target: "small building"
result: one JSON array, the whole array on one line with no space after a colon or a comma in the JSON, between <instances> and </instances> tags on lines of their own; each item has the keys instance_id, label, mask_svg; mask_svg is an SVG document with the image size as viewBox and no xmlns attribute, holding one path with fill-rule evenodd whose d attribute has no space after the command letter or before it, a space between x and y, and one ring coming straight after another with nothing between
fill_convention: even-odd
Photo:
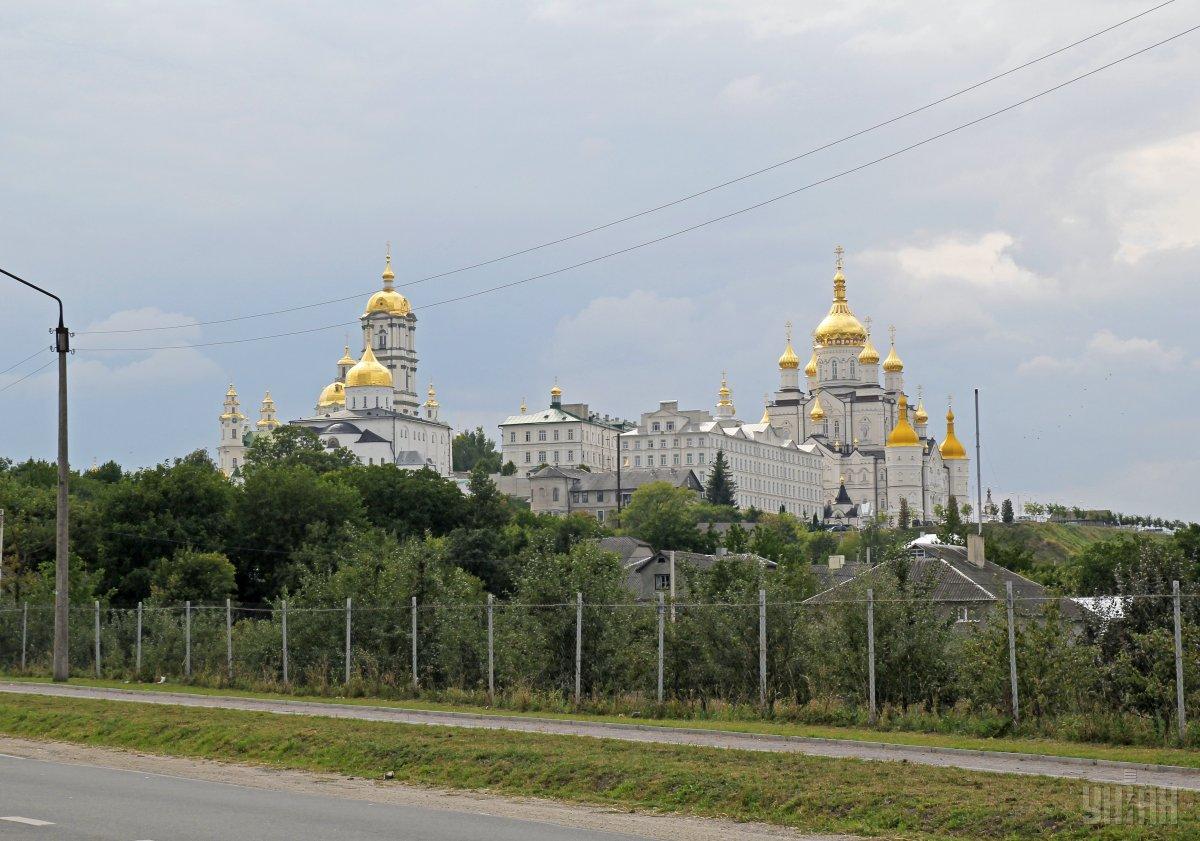
<instances>
[{"instance_id":1,"label":"small building","mask_svg":"<svg viewBox=\"0 0 1200 841\"><path fill-rule=\"evenodd\" d=\"M659 593L677 600L685 595L686 587L680 569L684 565L697 570L709 570L720 560L729 559L755 564L765 572L772 572L778 568L774 561L752 554L731 554L719 549L716 555L674 550L653 550L648 543L628 536L602 538L600 548L618 553L626 576L626 586L639 602L656 600Z\"/></svg>"},{"instance_id":2,"label":"small building","mask_svg":"<svg viewBox=\"0 0 1200 841\"><path fill-rule=\"evenodd\" d=\"M975 562L969 561L966 547L938 542L935 535L924 535L908 544L909 577L929 588L929 595L942 616L964 626L986 621L996 605L1006 603L1007 584L1011 582L1014 596L1014 613L1017 618L1026 620L1042 616L1048 604L1058 601L1063 617L1075 622L1082 622L1087 614L1086 608L1069 599L1057 599L1042 585L985 559ZM805 604L832 604L849 599L859 599L864 596L852 589L857 584L865 590L874 580L883 585L887 562L863 568L851 577L835 576L842 579L806 600Z\"/></svg>"},{"instance_id":3,"label":"small building","mask_svg":"<svg viewBox=\"0 0 1200 841\"><path fill-rule=\"evenodd\" d=\"M637 489L653 482L667 482L677 487L684 487L700 495L704 487L691 469L661 468L624 470L619 474L614 471L590 471L577 468L548 466L535 471L529 475L530 504L532 512L563 515L574 513L585 513L604 523L616 515L618 504L618 483L620 487L621 506L628 504Z\"/></svg>"}]
</instances>

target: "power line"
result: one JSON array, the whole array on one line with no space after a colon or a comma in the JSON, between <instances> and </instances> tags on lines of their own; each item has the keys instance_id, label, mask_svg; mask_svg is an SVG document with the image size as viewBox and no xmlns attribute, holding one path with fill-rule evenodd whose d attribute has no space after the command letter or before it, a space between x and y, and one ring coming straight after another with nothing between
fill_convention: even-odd
<instances>
[{"instance_id":1,"label":"power line","mask_svg":"<svg viewBox=\"0 0 1200 841\"><path fill-rule=\"evenodd\" d=\"M42 348L37 351L33 354L14 364L0 372L0 375L5 374L37 356L46 349Z\"/></svg>"},{"instance_id":2,"label":"power line","mask_svg":"<svg viewBox=\"0 0 1200 841\"><path fill-rule=\"evenodd\" d=\"M908 145L887 154L765 200L660 236L609 252L560 268L424 305L424 310L473 298L554 276L669 240L711 225L745 214L822 185L869 168L1008 112L1194 32L1200 27L1197 25L1011 104ZM91 352L125 352L195 348L244 343L305 334L353 325L357 322L341 322L336 324L263 336L200 343L126 348L80 348Z\"/></svg>"},{"instance_id":3,"label":"power line","mask_svg":"<svg viewBox=\"0 0 1200 841\"><path fill-rule=\"evenodd\" d=\"M57 360L51 359L51 360L33 371L18 379L0 388L0 392L5 391L26 380L53 364Z\"/></svg>"},{"instance_id":4,"label":"power line","mask_svg":"<svg viewBox=\"0 0 1200 841\"><path fill-rule=\"evenodd\" d=\"M404 288L480 268L574 240L681 204L785 166L925 111L1067 51L1172 4L1176 0L1168 0L1034 59L1013 67L925 104L815 147L786 159L669 201L584 230L462 267L423 277L397 286ZM358 299L377 290L369 290L353 295L260 313L191 323L150 327L89 331L81 331L79 335L120 334L170 330L229 323L284 314Z\"/></svg>"}]
</instances>

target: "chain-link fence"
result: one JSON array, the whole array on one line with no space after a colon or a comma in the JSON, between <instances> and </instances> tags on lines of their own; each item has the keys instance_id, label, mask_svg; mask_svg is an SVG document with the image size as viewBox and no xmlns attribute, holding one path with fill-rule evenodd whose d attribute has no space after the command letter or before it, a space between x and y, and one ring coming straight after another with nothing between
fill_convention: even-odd
<instances>
[{"instance_id":1,"label":"chain-link fence","mask_svg":"<svg viewBox=\"0 0 1200 841\"><path fill-rule=\"evenodd\" d=\"M219 686L335 694L430 695L518 708L573 708L691 715L739 709L781 717L849 724L903 724L905 718L929 717L929 726L967 715L1005 727L1025 719L1069 722L1075 737L1189 740L1189 714L1200 700L1200 595L1180 593L1176 583L1173 592L1091 599L1004 597L960 603L855 591L833 601L769 602L765 589L752 601L718 603L679 601L589 603L581 596L563 603L535 604L493 600L468 603L427 603L307 605L139 605L133 609L75 604L69 610L72 675L136 681L174 680ZM10 604L0 608L0 670L32 676L50 674L54 610L47 604Z\"/></svg>"}]
</instances>

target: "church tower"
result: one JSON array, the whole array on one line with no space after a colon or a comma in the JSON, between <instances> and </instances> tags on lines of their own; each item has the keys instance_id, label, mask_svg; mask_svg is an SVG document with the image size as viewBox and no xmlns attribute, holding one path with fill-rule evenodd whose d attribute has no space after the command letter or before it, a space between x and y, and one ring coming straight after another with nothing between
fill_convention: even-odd
<instances>
[{"instance_id":1,"label":"church tower","mask_svg":"<svg viewBox=\"0 0 1200 841\"><path fill-rule=\"evenodd\" d=\"M918 437L925 440L928 436L928 415L923 404L923 390L921 386L918 386L918 404L913 419Z\"/></svg>"},{"instance_id":2,"label":"church tower","mask_svg":"<svg viewBox=\"0 0 1200 841\"><path fill-rule=\"evenodd\" d=\"M715 417L720 418L725 418L730 419L735 417L735 408L731 398L732 391L728 386L726 373L723 371L721 386L718 392L718 401L716 405Z\"/></svg>"},{"instance_id":3,"label":"church tower","mask_svg":"<svg viewBox=\"0 0 1200 841\"><path fill-rule=\"evenodd\" d=\"M866 339L862 351L858 354L859 372L859 379L862 384L879 385L879 369L880 357L877 350L871 341L870 336L871 317L865 319L867 327Z\"/></svg>"},{"instance_id":4,"label":"church tower","mask_svg":"<svg viewBox=\"0 0 1200 841\"><path fill-rule=\"evenodd\" d=\"M853 314L846 295L846 281L843 272L843 259L844 249L840 245L835 248L836 259L833 283L834 295L830 310L815 331L817 379L821 386L853 386L859 384L858 358L867 343L867 333L863 325Z\"/></svg>"},{"instance_id":5,"label":"church tower","mask_svg":"<svg viewBox=\"0 0 1200 841\"><path fill-rule=\"evenodd\" d=\"M393 287L395 276L390 261L390 245L382 275L383 289L371 296L361 320L363 335L363 347L372 350L377 361L390 372L394 390L392 408L401 413L420 416L420 401L417 395L417 371L418 359L415 347L415 329L417 319L408 300Z\"/></svg>"},{"instance_id":6,"label":"church tower","mask_svg":"<svg viewBox=\"0 0 1200 841\"><path fill-rule=\"evenodd\" d=\"M424 404L427 419L437 421L439 412L440 404L437 400L434 384L430 382L427 393L427 399Z\"/></svg>"},{"instance_id":7,"label":"church tower","mask_svg":"<svg viewBox=\"0 0 1200 841\"><path fill-rule=\"evenodd\" d=\"M233 477L240 472L240 468L244 465L244 459L246 448L245 437L250 431L246 416L241 413L237 391L231 382L225 397L224 410L220 416L220 443L218 447L218 464L222 472L228 477Z\"/></svg>"},{"instance_id":8,"label":"church tower","mask_svg":"<svg viewBox=\"0 0 1200 841\"><path fill-rule=\"evenodd\" d=\"M280 422L277 418L276 406L269 390L265 393L260 409L260 418L257 422L256 427L259 434L268 434L280 426Z\"/></svg>"},{"instance_id":9,"label":"church tower","mask_svg":"<svg viewBox=\"0 0 1200 841\"><path fill-rule=\"evenodd\" d=\"M887 487L887 514L894 520L898 519L903 503L911 519L925 519L921 477L924 459L924 448L908 418L907 397L901 391L899 395L897 422L887 437L885 451L885 460Z\"/></svg>"},{"instance_id":10,"label":"church tower","mask_svg":"<svg viewBox=\"0 0 1200 841\"><path fill-rule=\"evenodd\" d=\"M786 327L786 344L785 349L778 361L778 365L780 372L780 392L796 392L800 391L799 378L799 358L793 348L791 338L791 322L787 322Z\"/></svg>"},{"instance_id":11,"label":"church tower","mask_svg":"<svg viewBox=\"0 0 1200 841\"><path fill-rule=\"evenodd\" d=\"M957 504L961 505L969 501L969 464L965 448L955 434L955 418L952 408L948 406L946 417L947 430L945 439L940 446L941 456L948 472L949 484L948 491L950 495L955 497Z\"/></svg>"}]
</instances>

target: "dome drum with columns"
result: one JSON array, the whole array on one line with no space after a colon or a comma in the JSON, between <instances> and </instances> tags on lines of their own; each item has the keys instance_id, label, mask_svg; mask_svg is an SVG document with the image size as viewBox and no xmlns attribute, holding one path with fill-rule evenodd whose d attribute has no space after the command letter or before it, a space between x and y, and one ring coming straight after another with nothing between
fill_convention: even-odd
<instances>
[{"instance_id":1,"label":"dome drum with columns","mask_svg":"<svg viewBox=\"0 0 1200 841\"><path fill-rule=\"evenodd\" d=\"M417 394L416 316L408 300L395 289L389 248L382 277L382 289L371 295L360 319L363 337L361 354L355 360L348 345L336 364L337 376L320 391L311 415L288 422L315 431L328 448L342 447L354 453L364 464L393 464L405 468L429 468L449 477L451 470L451 427L440 420L440 407L432 382L422 403ZM231 385L221 417L221 443L218 447L219 463L228 476L237 476L251 434L238 408L236 392ZM268 391L257 427L259 434L269 433L279 426L274 402Z\"/></svg>"},{"instance_id":2,"label":"dome drum with columns","mask_svg":"<svg viewBox=\"0 0 1200 841\"><path fill-rule=\"evenodd\" d=\"M823 456L826 513L845 523L847 497L864 523L867 514L897 518L902 502L916 522L933 521L935 508L946 505L952 495L960 505L968 502L968 457L954 432L953 413L948 411L946 438L940 445L928 432L928 416L921 398L913 408L904 389L905 366L897 350L895 327L889 328L889 348L883 360L872 341L871 318L861 322L851 309L843 266L843 248L835 249L836 259L831 308L813 331L811 355L803 370L805 382L799 380L800 359L793 346L790 322L784 351L778 361L780 388L767 402L765 417L804 447Z\"/></svg>"}]
</instances>

